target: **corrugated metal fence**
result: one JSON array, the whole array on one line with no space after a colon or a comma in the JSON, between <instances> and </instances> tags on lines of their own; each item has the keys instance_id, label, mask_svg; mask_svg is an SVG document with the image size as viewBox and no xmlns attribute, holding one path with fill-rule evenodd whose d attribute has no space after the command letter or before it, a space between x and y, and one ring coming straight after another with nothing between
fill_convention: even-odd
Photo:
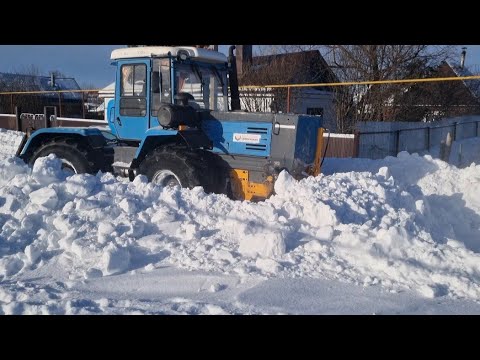
<instances>
[{"instance_id":1,"label":"corrugated metal fence","mask_svg":"<svg viewBox=\"0 0 480 360\"><path fill-rule=\"evenodd\" d=\"M375 122L358 123L359 134L358 145L358 157L374 159L379 159L389 156L396 156L399 152L404 151L411 153L422 153L430 151L434 147L440 146L441 142L446 140L447 134L450 133L453 141L461 140L479 136L480 116L465 116L427 123L420 122L383 122L379 123Z\"/></svg>"}]
</instances>

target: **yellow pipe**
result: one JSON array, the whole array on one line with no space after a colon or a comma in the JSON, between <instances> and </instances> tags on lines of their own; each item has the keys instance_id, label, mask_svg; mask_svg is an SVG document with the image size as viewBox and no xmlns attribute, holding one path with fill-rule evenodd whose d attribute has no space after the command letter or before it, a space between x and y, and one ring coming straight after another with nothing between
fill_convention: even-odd
<instances>
[{"instance_id":1,"label":"yellow pipe","mask_svg":"<svg viewBox=\"0 0 480 360\"><path fill-rule=\"evenodd\" d=\"M399 83L419 83L428 82L451 81L459 81L480 79L480 74L475 76L455 77L429 78L409 79L388 80L370 81L328 83L295 84L275 85L256 85L240 86L239 89L277 88L307 87L345 86L358 85L392 84ZM0 95L15 94L30 94L53 93L64 93L71 92L75 93L84 92L98 92L102 89L90 89L86 90L65 90L27 91L0 92Z\"/></svg>"},{"instance_id":2,"label":"yellow pipe","mask_svg":"<svg viewBox=\"0 0 480 360\"><path fill-rule=\"evenodd\" d=\"M297 87L316 87L339 86L364 85L386 84L405 83L437 82L438 81L458 81L480 79L480 75L475 76L455 77L432 78L414 79L385 80L373 81L342 82L336 83L323 83L301 84L270 85L255 85L241 86L238 88L244 89L267 88L281 88L288 87L286 88Z\"/></svg>"}]
</instances>

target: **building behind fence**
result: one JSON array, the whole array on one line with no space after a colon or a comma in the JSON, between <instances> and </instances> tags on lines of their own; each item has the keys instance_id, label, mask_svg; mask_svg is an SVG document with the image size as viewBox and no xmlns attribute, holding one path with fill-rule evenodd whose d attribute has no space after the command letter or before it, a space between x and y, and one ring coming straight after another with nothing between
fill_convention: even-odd
<instances>
[{"instance_id":1,"label":"building behind fence","mask_svg":"<svg viewBox=\"0 0 480 360\"><path fill-rule=\"evenodd\" d=\"M94 91L88 92L80 92L80 87L74 78L66 77L44 76L6 73L0 73L0 91L6 93L0 95L0 113L7 114L11 114L15 113L15 107L21 108L23 112L38 114L43 112L44 106L56 106L58 116L82 118L103 119L103 113L102 102L98 96L98 92Z\"/></svg>"}]
</instances>

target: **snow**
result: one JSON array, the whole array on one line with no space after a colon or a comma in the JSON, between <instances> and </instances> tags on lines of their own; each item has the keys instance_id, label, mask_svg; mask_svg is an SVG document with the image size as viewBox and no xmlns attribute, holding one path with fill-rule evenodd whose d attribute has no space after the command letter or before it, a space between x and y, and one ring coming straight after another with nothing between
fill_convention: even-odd
<instances>
[{"instance_id":1,"label":"snow","mask_svg":"<svg viewBox=\"0 0 480 360\"><path fill-rule=\"evenodd\" d=\"M26 135L25 133L18 131L4 129L0 128L0 156L16 155Z\"/></svg>"},{"instance_id":2,"label":"snow","mask_svg":"<svg viewBox=\"0 0 480 360\"><path fill-rule=\"evenodd\" d=\"M430 157L404 153L381 160L355 159L326 159L321 175L297 181L283 171L275 185L275 195L263 202L233 201L223 195L205 194L202 189L163 188L148 182L143 175L131 182L108 173L71 175L61 170L61 162L53 155L38 159L32 169L15 157L0 157L0 314L181 314L388 313L480 313L480 165L466 163L466 159L478 161L470 150L479 148L479 139L463 142L460 168Z\"/></svg>"}]
</instances>

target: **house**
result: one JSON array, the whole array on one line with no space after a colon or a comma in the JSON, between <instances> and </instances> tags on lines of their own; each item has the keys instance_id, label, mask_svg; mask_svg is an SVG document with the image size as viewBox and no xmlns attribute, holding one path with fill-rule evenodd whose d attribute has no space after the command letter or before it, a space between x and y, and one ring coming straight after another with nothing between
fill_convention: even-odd
<instances>
[{"instance_id":1,"label":"house","mask_svg":"<svg viewBox=\"0 0 480 360\"><path fill-rule=\"evenodd\" d=\"M385 118L389 120L416 121L430 121L450 117L475 114L480 114L480 80L460 80L458 81L443 81L411 84L407 86L402 87L402 91L390 98L388 106L385 106ZM464 77L473 75L464 64L466 52L462 50L462 55L459 62L450 60L444 61L435 67L429 68L423 76L427 78L441 78Z\"/></svg>"},{"instance_id":2,"label":"house","mask_svg":"<svg viewBox=\"0 0 480 360\"><path fill-rule=\"evenodd\" d=\"M22 112L35 113L43 113L44 106L57 106L57 115L67 117L83 117L84 111L82 93L67 92L61 93L46 92L35 94L13 94L9 96L4 95L0 97L0 113L14 113L14 106L21 106ZM80 90L80 87L74 78L50 76L42 76L6 73L0 73L0 91L5 92L14 91L39 91Z\"/></svg>"},{"instance_id":3,"label":"house","mask_svg":"<svg viewBox=\"0 0 480 360\"><path fill-rule=\"evenodd\" d=\"M338 82L338 79L318 50L305 51L253 57L250 45L237 45L237 70L239 74L239 85L271 85ZM240 93L242 109L250 111L279 112L287 112L317 115L322 115L327 126L331 129L335 127L334 96L332 87L304 87L300 88L293 88L289 91L285 88L271 88L241 89Z\"/></svg>"},{"instance_id":4,"label":"house","mask_svg":"<svg viewBox=\"0 0 480 360\"><path fill-rule=\"evenodd\" d=\"M108 107L109 102L114 100L115 96L115 82L112 82L112 83L108 85L104 88L99 91L98 96L101 99L103 99L103 104L99 106L101 106L104 113L104 118L107 122L109 119L109 115L106 110Z\"/></svg>"}]
</instances>

